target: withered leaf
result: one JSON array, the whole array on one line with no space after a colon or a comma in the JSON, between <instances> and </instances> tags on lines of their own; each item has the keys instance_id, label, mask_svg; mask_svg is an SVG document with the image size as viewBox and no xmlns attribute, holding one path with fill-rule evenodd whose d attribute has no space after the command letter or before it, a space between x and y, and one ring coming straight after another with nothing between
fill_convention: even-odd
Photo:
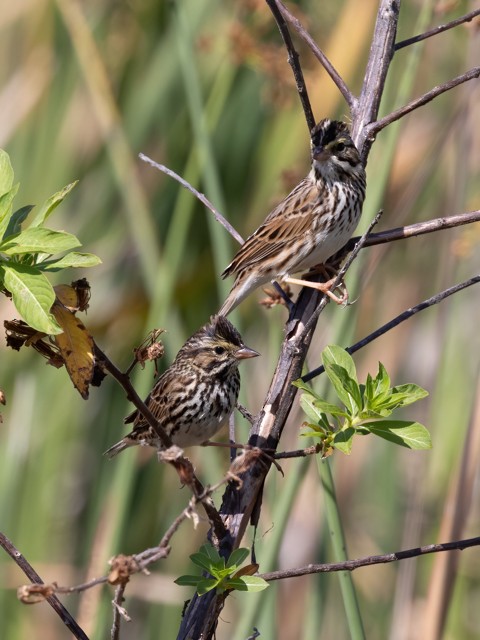
<instances>
[{"instance_id":1,"label":"withered leaf","mask_svg":"<svg viewBox=\"0 0 480 640\"><path fill-rule=\"evenodd\" d=\"M43 601L55 593L57 586L55 582L51 584L37 584L23 585L17 589L17 596L20 601L25 604L35 604Z\"/></svg>"},{"instance_id":2,"label":"withered leaf","mask_svg":"<svg viewBox=\"0 0 480 640\"><path fill-rule=\"evenodd\" d=\"M54 341L58 348L68 373L75 387L85 400L88 396L90 383L93 376L95 363L94 352L94 340L81 321L76 317L72 311L56 300L51 311L58 323L63 328L63 333L53 336Z\"/></svg>"}]
</instances>

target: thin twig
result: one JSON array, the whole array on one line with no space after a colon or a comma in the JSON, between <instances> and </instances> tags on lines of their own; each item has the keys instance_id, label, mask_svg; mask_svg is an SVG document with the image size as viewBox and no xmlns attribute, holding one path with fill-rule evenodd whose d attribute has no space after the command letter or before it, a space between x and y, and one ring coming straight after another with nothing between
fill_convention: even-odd
<instances>
[{"instance_id":1,"label":"thin twig","mask_svg":"<svg viewBox=\"0 0 480 640\"><path fill-rule=\"evenodd\" d=\"M287 8L280 0L273 0L278 8L278 9L287 22L289 22L309 47L316 58L317 58L342 94L348 105L351 112L355 110L357 101L355 97L348 88L343 79L330 61L324 53L318 46L310 34L306 30L299 21ZM267 0L269 6L272 3Z\"/></svg>"},{"instance_id":2,"label":"thin twig","mask_svg":"<svg viewBox=\"0 0 480 640\"><path fill-rule=\"evenodd\" d=\"M320 444L313 445L304 449L276 453L272 454L274 459L286 459L302 457L307 457L311 455L315 455L322 452L322 444L318 443Z\"/></svg>"},{"instance_id":3,"label":"thin twig","mask_svg":"<svg viewBox=\"0 0 480 640\"><path fill-rule=\"evenodd\" d=\"M181 184L185 188L195 195L213 214L216 219L232 236L236 240L241 244L245 243L242 237L236 230L202 193L197 190L185 180L172 170L165 166L156 162L141 152L138 157L143 161L147 163L171 177Z\"/></svg>"},{"instance_id":4,"label":"thin twig","mask_svg":"<svg viewBox=\"0 0 480 640\"><path fill-rule=\"evenodd\" d=\"M462 550L476 546L480 546L480 537L444 543L428 545L383 555L376 555L354 560L350 560L345 562L318 564L310 564L304 567L290 570L270 572L258 575L265 580L272 581L301 576L309 574L344 571L352 571L361 567L393 562L429 554L455 550Z\"/></svg>"},{"instance_id":5,"label":"thin twig","mask_svg":"<svg viewBox=\"0 0 480 640\"><path fill-rule=\"evenodd\" d=\"M302 70L299 61L299 56L293 44L287 24L280 10L278 0L266 0L267 3L274 17L288 53L288 61L292 69L296 84L297 91L301 102L309 132L313 129L316 123L309 98Z\"/></svg>"},{"instance_id":6,"label":"thin twig","mask_svg":"<svg viewBox=\"0 0 480 640\"><path fill-rule=\"evenodd\" d=\"M2 533L0 533L0 544L7 553L30 580L34 584L43 585L45 584L41 578L25 558L17 549L11 541ZM67 628L71 631L75 638L82 640L88 640L88 637L68 611L54 594L47 596L46 600L59 616Z\"/></svg>"},{"instance_id":7,"label":"thin twig","mask_svg":"<svg viewBox=\"0 0 480 640\"><path fill-rule=\"evenodd\" d=\"M120 636L120 623L122 618L129 622L131 620L126 611L122 606L124 591L125 591L126 583L122 583L116 586L114 599L112 600L113 610L113 620L111 632L111 640L119 640Z\"/></svg>"},{"instance_id":8,"label":"thin twig","mask_svg":"<svg viewBox=\"0 0 480 640\"><path fill-rule=\"evenodd\" d=\"M472 69L467 72L456 77L449 81L435 87L431 90L418 98L413 100L406 105L384 117L366 126L366 136L369 140L373 140L378 133L393 122L403 117L409 113L431 101L438 96L464 83L480 76L480 66Z\"/></svg>"},{"instance_id":9,"label":"thin twig","mask_svg":"<svg viewBox=\"0 0 480 640\"><path fill-rule=\"evenodd\" d=\"M480 9L477 9L445 24L433 28L423 33L401 41L395 44L395 52L405 47L431 37L455 27L463 23L468 22L480 15Z\"/></svg>"},{"instance_id":10,"label":"thin twig","mask_svg":"<svg viewBox=\"0 0 480 640\"><path fill-rule=\"evenodd\" d=\"M427 299L415 306L408 309L361 340L350 347L345 349L351 355L401 323L407 320L417 313L426 309L439 303L448 297L462 290L480 282L480 274L470 279L449 288ZM301 377L302 381L307 382L316 377L324 372L324 367L322 365Z\"/></svg>"}]
</instances>

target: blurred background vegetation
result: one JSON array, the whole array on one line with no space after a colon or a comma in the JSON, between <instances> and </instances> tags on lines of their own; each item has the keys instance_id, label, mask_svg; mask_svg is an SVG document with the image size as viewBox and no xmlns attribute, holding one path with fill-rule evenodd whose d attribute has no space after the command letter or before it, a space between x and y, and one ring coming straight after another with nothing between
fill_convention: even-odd
<instances>
[{"instance_id":1,"label":"blurred background vegetation","mask_svg":"<svg viewBox=\"0 0 480 640\"><path fill-rule=\"evenodd\" d=\"M308 135L290 71L274 22L263 0L132 0L128 1L20 0L4 4L0 18L0 145L8 151L21 186L16 206L40 202L77 177L81 182L53 216L49 226L76 234L86 250L100 255L104 265L84 273L72 272L71 279L86 275L92 286L92 301L85 322L99 344L122 369L130 363L133 349L153 327L166 328L164 367L182 344L219 306L231 283L218 279L236 249L235 243L187 191L137 158L140 151L169 166L205 193L245 237L255 228L271 208L308 170ZM10 352L1 340L0 385L8 398L0 428L0 526L47 582L72 585L106 573L108 559L117 552L133 553L154 545L190 498L172 471L157 464L153 450L131 450L110 462L101 453L125 433L121 419L131 409L119 389L108 379L83 402L63 370L54 370L32 351ZM473 287L390 332L354 357L362 380L383 361L395 383L414 382L429 390L431 396L406 414L430 428L435 446L431 452L411 452L370 438L358 439L349 458L334 454L334 475L351 558L479 534L479 479L474 463L480 451L478 292ZM368 163L368 195L362 225L383 206L382 229L479 208L479 81L459 86L379 135ZM333 341L345 347L421 300L480 271L479 228L475 225L364 251L347 278L353 305L343 310L331 304L321 319L309 356L309 367L318 366L320 350ZM354 577L368 639L439 638L438 623L446 617L445 638L479 638L480 556L474 549L356 571ZM264 638L348 638L337 575L324 574L276 584L261 594L235 594L222 614L217 637L244 639L256 625ZM284 463L285 477L270 473L256 545L262 571L332 560L315 459ZM208 526L203 521L195 534L189 522L175 535L171 556L128 584L126 605L133 622L122 627L122 638L174 638L188 590L172 584L174 578L193 569L188 557L202 543ZM480 56L478 25L465 25L396 54L382 105L382 114L473 66ZM292 7L356 93L360 89L377 8L376 0L329 2L302 0ZM260 409L281 344L286 309L264 310L257 291L231 316L249 344L264 356L243 366L243 401L252 413ZM15 588L27 580L4 553L0 557L0 637L10 640L70 637L48 605L25 607L16 600ZM399 40L472 10L477 3L405 0L400 19ZM110 635L112 588L104 587L62 599L92 639ZM315 115L349 119L338 91L308 51L298 44ZM196 449L190 453L203 482L216 481L228 467L227 452ZM295 404L281 448L296 448L302 417ZM141 395L153 384L153 366L147 366L134 380ZM15 315L10 301L0 300L1 321ZM238 417L238 441L247 439L248 425ZM325 393L323 378L316 380L315 389Z\"/></svg>"}]
</instances>

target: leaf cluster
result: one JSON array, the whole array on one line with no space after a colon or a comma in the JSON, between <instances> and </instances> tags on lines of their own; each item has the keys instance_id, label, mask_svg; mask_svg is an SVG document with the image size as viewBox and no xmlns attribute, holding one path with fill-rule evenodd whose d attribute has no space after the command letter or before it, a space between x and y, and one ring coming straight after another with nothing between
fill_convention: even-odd
<instances>
[{"instance_id":1,"label":"leaf cluster","mask_svg":"<svg viewBox=\"0 0 480 640\"><path fill-rule=\"evenodd\" d=\"M41 206L25 228L25 223L34 206L29 205L13 211L13 201L18 191L19 184L14 184L14 174L8 154L0 148L0 289L11 296L17 310L30 327L49 335L61 334L64 330L51 310L56 298L54 289L44 273L58 271L72 267L91 267L99 264L101 260L93 254L73 251L82 244L74 235L63 231L57 231L44 227L45 222L78 182L73 182L52 196Z\"/></svg>"},{"instance_id":2,"label":"leaf cluster","mask_svg":"<svg viewBox=\"0 0 480 640\"><path fill-rule=\"evenodd\" d=\"M383 364L379 362L379 369L375 378L368 374L365 384L359 384L355 364L349 353L337 345L330 345L322 353L322 361L327 375L341 404L329 403L318 395L312 388L300 379L292 383L304 391L300 399L300 404L308 419L306 424L307 430L301 435L320 439L323 445L324 454L328 455L334 448L350 455L354 436L373 434L394 443L411 449L422 450L431 448L431 439L428 430L416 421L389 419L395 409L409 405L427 396L429 392L414 384L405 384L392 387L390 378Z\"/></svg>"},{"instance_id":3,"label":"leaf cluster","mask_svg":"<svg viewBox=\"0 0 480 640\"><path fill-rule=\"evenodd\" d=\"M208 573L211 577L188 575L184 575L175 580L175 583L181 586L194 586L198 594L202 595L214 589L219 593L232 590L257 592L265 589L270 585L260 577L252 575L258 571L258 565L253 563L240 568L250 552L248 548L235 549L227 560L221 556L215 547L210 544L203 544L199 551L189 556L192 562Z\"/></svg>"}]
</instances>

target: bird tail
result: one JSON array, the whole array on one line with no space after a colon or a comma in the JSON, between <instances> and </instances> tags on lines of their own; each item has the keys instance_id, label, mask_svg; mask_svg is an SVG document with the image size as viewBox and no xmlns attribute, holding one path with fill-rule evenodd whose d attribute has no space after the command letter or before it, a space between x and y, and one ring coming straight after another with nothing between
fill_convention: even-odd
<instances>
[{"instance_id":1,"label":"bird tail","mask_svg":"<svg viewBox=\"0 0 480 640\"><path fill-rule=\"evenodd\" d=\"M103 455L104 455L111 459L112 458L129 447L132 444L125 438L115 444L105 451Z\"/></svg>"},{"instance_id":2,"label":"bird tail","mask_svg":"<svg viewBox=\"0 0 480 640\"><path fill-rule=\"evenodd\" d=\"M236 307L239 302L230 293L229 295L218 312L217 315L225 316L225 317Z\"/></svg>"}]
</instances>

